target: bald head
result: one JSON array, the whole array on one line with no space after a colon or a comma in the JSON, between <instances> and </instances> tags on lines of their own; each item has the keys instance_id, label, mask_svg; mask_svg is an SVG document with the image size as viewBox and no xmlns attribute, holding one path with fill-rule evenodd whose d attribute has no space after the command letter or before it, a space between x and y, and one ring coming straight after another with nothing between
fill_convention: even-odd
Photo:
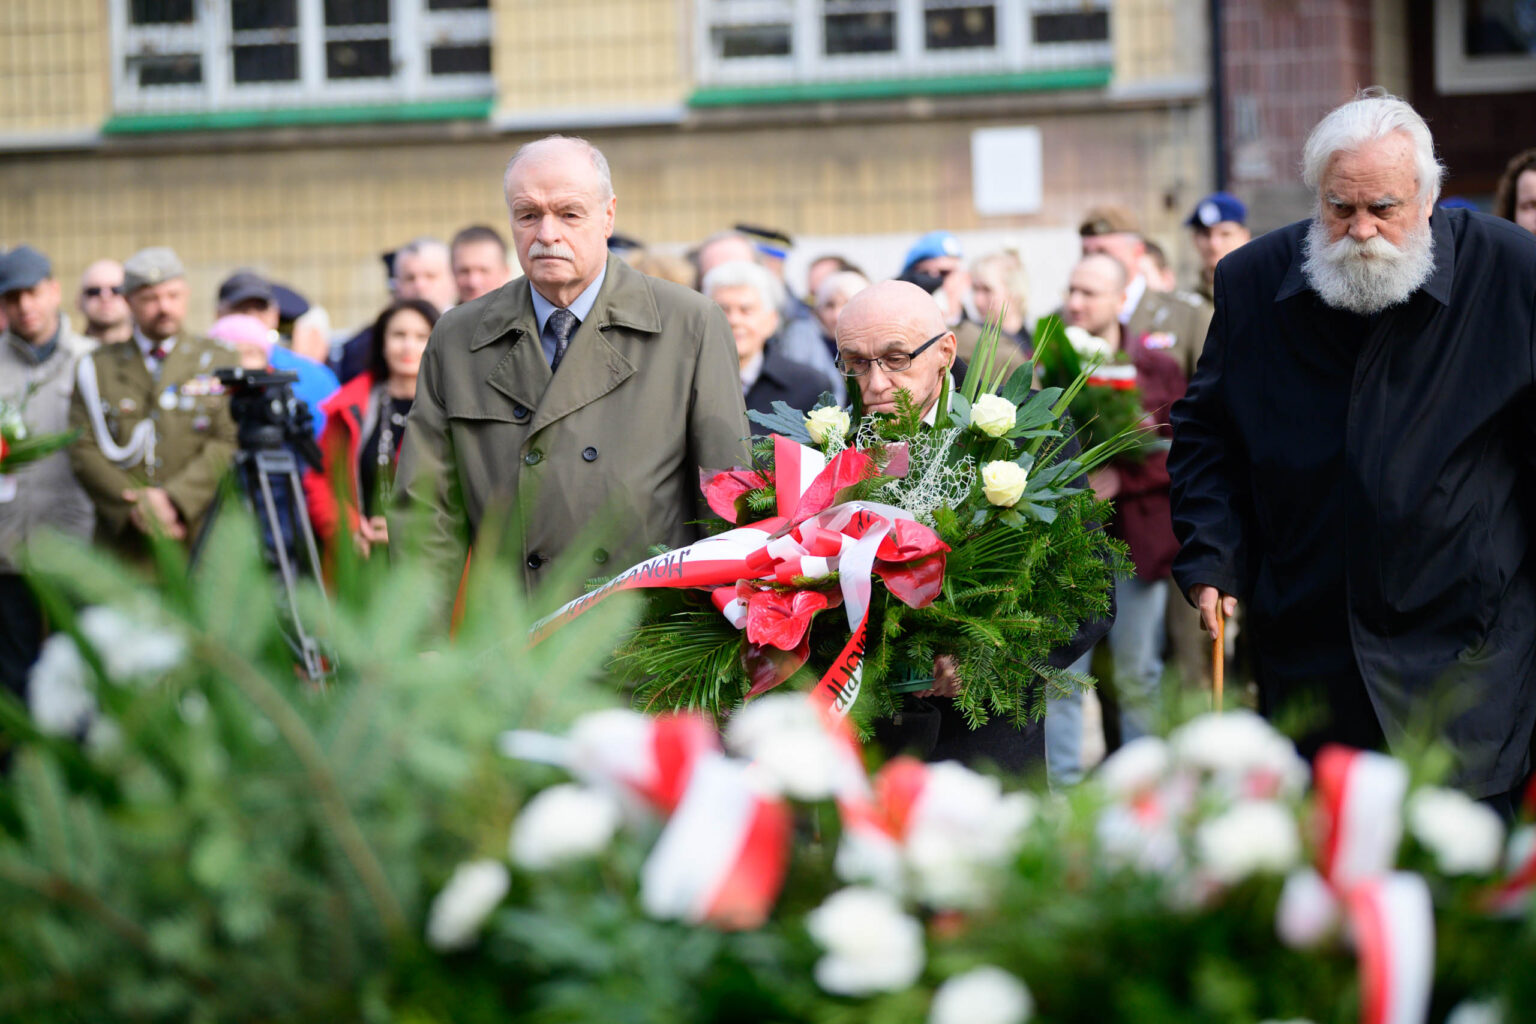
<instances>
[{"instance_id":1,"label":"bald head","mask_svg":"<svg viewBox=\"0 0 1536 1024\"><path fill-rule=\"evenodd\" d=\"M1128 278L1125 267L1116 259L1104 253L1084 255L1070 274L1066 301L1063 307L1063 318L1068 325L1076 326L1115 344L1119 344L1119 313L1124 303Z\"/></svg>"},{"instance_id":2,"label":"bald head","mask_svg":"<svg viewBox=\"0 0 1536 1024\"><path fill-rule=\"evenodd\" d=\"M940 385L955 357L956 340L932 295L912 284L898 281L885 281L866 288L850 299L838 318L836 332L839 359L854 369L867 365L867 372L855 376L866 411L877 413L894 413L897 391L906 390L925 414L937 400ZM911 357L910 365L899 371L888 370L872 360L889 359L905 361L904 357Z\"/></svg>"}]
</instances>

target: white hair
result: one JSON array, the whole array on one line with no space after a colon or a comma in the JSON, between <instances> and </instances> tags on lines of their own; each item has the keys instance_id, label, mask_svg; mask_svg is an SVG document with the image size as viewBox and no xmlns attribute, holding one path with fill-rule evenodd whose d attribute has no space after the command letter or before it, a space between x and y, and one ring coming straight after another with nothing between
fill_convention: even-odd
<instances>
[{"instance_id":1,"label":"white hair","mask_svg":"<svg viewBox=\"0 0 1536 1024\"><path fill-rule=\"evenodd\" d=\"M745 261L732 261L718 265L706 274L701 284L702 294L712 297L715 290L720 288L745 286L756 289L768 309L779 310L784 304L784 292L782 286L770 271L758 264Z\"/></svg>"},{"instance_id":2,"label":"white hair","mask_svg":"<svg viewBox=\"0 0 1536 1024\"><path fill-rule=\"evenodd\" d=\"M600 178L602 197L605 201L614 197L614 193L609 165L601 150L584 138L559 134L552 134L522 145L513 155L506 166L503 179L503 193L509 192L511 176L515 165L526 156L532 155L550 143L567 142L576 144L587 152L593 167Z\"/></svg>"},{"instance_id":3,"label":"white hair","mask_svg":"<svg viewBox=\"0 0 1536 1024\"><path fill-rule=\"evenodd\" d=\"M1303 182L1312 192L1317 193L1329 162L1336 153L1354 151L1366 144L1399 132L1407 135L1413 145L1420 201L1438 199L1445 167L1435 158L1433 138L1425 121L1408 103L1375 86L1360 91L1355 99L1332 110L1314 127L1303 146L1302 169Z\"/></svg>"},{"instance_id":4,"label":"white hair","mask_svg":"<svg viewBox=\"0 0 1536 1024\"><path fill-rule=\"evenodd\" d=\"M419 237L398 248L395 255L396 265L405 260L420 257L436 258L445 266L451 266L451 254L446 244L439 239L428 237Z\"/></svg>"},{"instance_id":5,"label":"white hair","mask_svg":"<svg viewBox=\"0 0 1536 1024\"><path fill-rule=\"evenodd\" d=\"M814 298L818 307L825 305L835 297L840 297L847 301L871 284L864 275L856 271L838 271L823 280Z\"/></svg>"},{"instance_id":6,"label":"white hair","mask_svg":"<svg viewBox=\"0 0 1536 1024\"><path fill-rule=\"evenodd\" d=\"M332 329L331 319L326 309L319 305L311 305L310 309L293 321L295 331L301 328L312 328L328 336Z\"/></svg>"}]
</instances>

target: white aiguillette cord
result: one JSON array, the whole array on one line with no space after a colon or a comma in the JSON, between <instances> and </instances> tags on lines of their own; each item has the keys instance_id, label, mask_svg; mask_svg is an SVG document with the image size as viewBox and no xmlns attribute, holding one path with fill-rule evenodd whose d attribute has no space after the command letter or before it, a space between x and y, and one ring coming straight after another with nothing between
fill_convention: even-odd
<instances>
[{"instance_id":1,"label":"white aiguillette cord","mask_svg":"<svg viewBox=\"0 0 1536 1024\"><path fill-rule=\"evenodd\" d=\"M108 460L124 468L142 460L147 463L153 458L155 439L155 424L151 419L145 419L136 424L125 445L118 445L106 424L101 407L98 381L93 358L88 355L79 360L77 366L77 387L81 392L99 449Z\"/></svg>"}]
</instances>

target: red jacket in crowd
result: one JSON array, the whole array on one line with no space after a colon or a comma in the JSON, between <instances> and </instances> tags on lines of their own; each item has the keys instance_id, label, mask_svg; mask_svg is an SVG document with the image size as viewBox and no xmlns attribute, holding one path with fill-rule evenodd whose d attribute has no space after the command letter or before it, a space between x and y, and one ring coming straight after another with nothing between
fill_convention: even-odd
<instances>
[{"instance_id":1,"label":"red jacket in crowd","mask_svg":"<svg viewBox=\"0 0 1536 1024\"><path fill-rule=\"evenodd\" d=\"M320 442L323 459L323 470L307 469L303 478L309 514L317 538L329 545L339 534L344 510L349 531L356 532L360 516L358 496L360 490L359 449L378 412L373 394L374 384L371 374L365 372L350 380L320 406L327 418ZM339 495L336 490L339 485L343 490Z\"/></svg>"}]
</instances>

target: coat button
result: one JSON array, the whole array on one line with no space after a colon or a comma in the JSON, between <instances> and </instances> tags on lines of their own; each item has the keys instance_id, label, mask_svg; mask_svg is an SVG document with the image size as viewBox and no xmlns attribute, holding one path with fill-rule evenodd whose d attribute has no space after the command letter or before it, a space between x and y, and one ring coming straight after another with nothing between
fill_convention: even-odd
<instances>
[{"instance_id":1,"label":"coat button","mask_svg":"<svg viewBox=\"0 0 1536 1024\"><path fill-rule=\"evenodd\" d=\"M532 450L527 453L524 458L525 465L534 466L540 463L542 459L542 453L537 450Z\"/></svg>"},{"instance_id":2,"label":"coat button","mask_svg":"<svg viewBox=\"0 0 1536 1024\"><path fill-rule=\"evenodd\" d=\"M600 565L605 564L609 558L609 554L606 550L599 548L594 553L594 562Z\"/></svg>"},{"instance_id":3,"label":"coat button","mask_svg":"<svg viewBox=\"0 0 1536 1024\"><path fill-rule=\"evenodd\" d=\"M546 560L539 552L535 551L528 556L526 563L530 569L538 570Z\"/></svg>"},{"instance_id":4,"label":"coat button","mask_svg":"<svg viewBox=\"0 0 1536 1024\"><path fill-rule=\"evenodd\" d=\"M598 456L598 449L592 445L584 448L581 454L583 459L588 462L592 462L596 460Z\"/></svg>"},{"instance_id":5,"label":"coat button","mask_svg":"<svg viewBox=\"0 0 1536 1024\"><path fill-rule=\"evenodd\" d=\"M513 411L513 415L514 419L519 420L526 419L529 415L529 410L525 407L519 404L514 406Z\"/></svg>"}]
</instances>

